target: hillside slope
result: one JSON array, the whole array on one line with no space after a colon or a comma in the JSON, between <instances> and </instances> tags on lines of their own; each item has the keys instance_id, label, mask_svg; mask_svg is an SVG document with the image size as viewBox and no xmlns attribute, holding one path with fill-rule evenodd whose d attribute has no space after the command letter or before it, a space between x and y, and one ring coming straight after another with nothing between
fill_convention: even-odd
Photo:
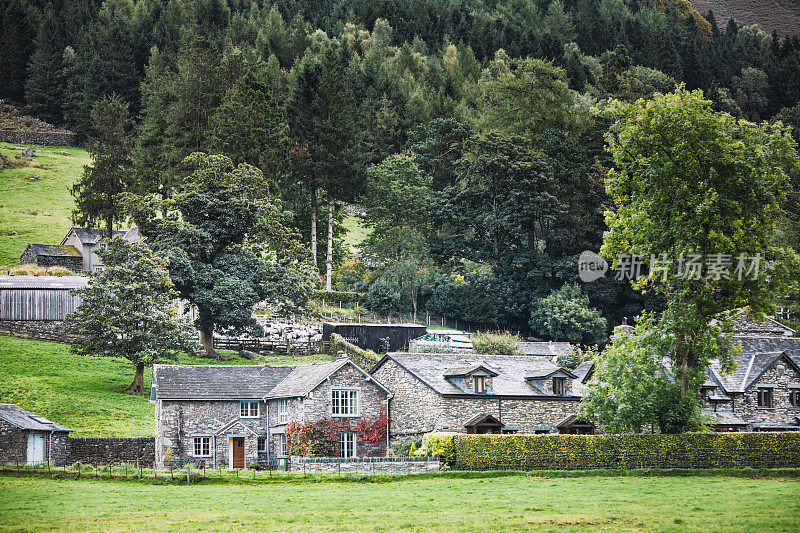
<instances>
[{"instance_id":1,"label":"hillside slope","mask_svg":"<svg viewBox=\"0 0 800 533\"><path fill-rule=\"evenodd\" d=\"M770 33L774 28L780 36L791 35L800 35L800 0L692 0L692 5L703 15L707 14L709 10L713 11L718 24L722 30L731 17L741 24L748 25L757 24L763 31Z\"/></svg>"},{"instance_id":2,"label":"hillside slope","mask_svg":"<svg viewBox=\"0 0 800 533\"><path fill-rule=\"evenodd\" d=\"M69 188L81 177L84 165L90 164L90 158L86 150L78 148L41 146L36 148L36 155L31 159L22 157L19 150L12 150L15 144L0 143L0 152L21 167L0 170L0 266L19 264L19 258L29 242L48 244L59 244L71 226L71 214L74 204ZM71 155L61 155L62 151Z\"/></svg>"},{"instance_id":3,"label":"hillside slope","mask_svg":"<svg viewBox=\"0 0 800 533\"><path fill-rule=\"evenodd\" d=\"M133 379L134 366L125 359L82 356L71 354L68 345L50 342L21 339L0 334L0 403L13 403L73 429L76 437L96 437L100 435L113 437L150 436L154 435L154 408L147 395L127 394L123 390ZM329 359L328 355L297 357L275 356L267 358L267 364L288 364L311 363ZM219 362L207 359L180 357L181 364L214 364ZM230 359L223 364L252 364L250 360L244 359L229 352ZM152 372L147 368L145 375L145 386L149 389Z\"/></svg>"}]
</instances>

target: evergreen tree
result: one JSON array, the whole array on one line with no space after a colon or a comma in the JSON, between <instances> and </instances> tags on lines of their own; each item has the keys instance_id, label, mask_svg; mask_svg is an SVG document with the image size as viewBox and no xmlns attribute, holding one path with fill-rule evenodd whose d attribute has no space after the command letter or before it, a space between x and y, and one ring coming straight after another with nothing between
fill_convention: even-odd
<instances>
[{"instance_id":1,"label":"evergreen tree","mask_svg":"<svg viewBox=\"0 0 800 533\"><path fill-rule=\"evenodd\" d=\"M72 187L71 192L77 204L72 217L77 224L89 226L104 222L108 237L112 237L114 224L124 218L119 195L129 189L128 175L132 164L131 155L133 140L131 135L132 123L128 111L128 104L115 95L98 100L92 111L94 131L88 142L88 150L93 159L93 165L84 167L82 179Z\"/></svg>"},{"instance_id":2,"label":"evergreen tree","mask_svg":"<svg viewBox=\"0 0 800 533\"><path fill-rule=\"evenodd\" d=\"M24 96L27 64L36 47L36 41L29 36L36 34L41 20L41 15L36 7L28 4L25 0L3 0L0 4L0 48L3 52L3 59L0 63L0 95L21 102Z\"/></svg>"},{"instance_id":3,"label":"evergreen tree","mask_svg":"<svg viewBox=\"0 0 800 533\"><path fill-rule=\"evenodd\" d=\"M57 124L62 123L62 112L63 88L61 80L63 49L60 20L52 5L48 4L45 10L43 20L36 40L35 49L32 55L27 71L28 75L25 87L25 99L29 113L49 122Z\"/></svg>"}]
</instances>

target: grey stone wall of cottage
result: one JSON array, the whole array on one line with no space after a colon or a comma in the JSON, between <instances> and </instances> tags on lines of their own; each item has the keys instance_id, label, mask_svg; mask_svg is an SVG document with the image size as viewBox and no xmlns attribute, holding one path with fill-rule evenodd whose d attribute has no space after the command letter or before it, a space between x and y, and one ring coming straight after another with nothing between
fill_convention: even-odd
<instances>
[{"instance_id":1,"label":"grey stone wall of cottage","mask_svg":"<svg viewBox=\"0 0 800 533\"><path fill-rule=\"evenodd\" d=\"M550 427L552 432L557 432L555 425L564 418L577 412L579 403L577 399L557 398L543 400L533 399L503 399L489 396L464 398L450 397L442 397L391 360L388 360L372 375L394 394L390 407L390 430L392 435L410 435L436 431L466 432L465 422L479 413L489 413L501 420L504 425L519 427L519 433L534 433L537 428L544 426Z\"/></svg>"}]
</instances>

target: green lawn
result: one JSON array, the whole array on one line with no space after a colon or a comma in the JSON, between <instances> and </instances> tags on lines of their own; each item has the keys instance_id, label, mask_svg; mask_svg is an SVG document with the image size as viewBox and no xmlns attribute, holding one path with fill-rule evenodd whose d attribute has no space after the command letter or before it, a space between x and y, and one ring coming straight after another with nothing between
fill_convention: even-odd
<instances>
[{"instance_id":1,"label":"green lawn","mask_svg":"<svg viewBox=\"0 0 800 533\"><path fill-rule=\"evenodd\" d=\"M252 485L198 484L187 486L143 484L129 481L85 480L0 476L0 530L31 531L125 530L148 531L216 530L317 531L322 530L419 531L424 530L447 531L601 530L718 531L797 531L800 514L800 484L794 482L723 477L596 477L558 478L516 476L468 479L441 477L407 478L381 483L359 482L283 482Z\"/></svg>"},{"instance_id":2,"label":"green lawn","mask_svg":"<svg viewBox=\"0 0 800 533\"><path fill-rule=\"evenodd\" d=\"M364 225L360 217L347 213L343 221L343 226L346 231L344 238L344 242L349 248L352 253L360 253L360 249L359 246L370 233L370 229Z\"/></svg>"},{"instance_id":3,"label":"green lawn","mask_svg":"<svg viewBox=\"0 0 800 533\"><path fill-rule=\"evenodd\" d=\"M75 430L72 436L85 437L102 436L152 436L154 429L154 406L149 403L149 396L124 393L123 388L133 380L134 366L123 358L103 358L73 355L66 344L24 339L0 335L0 403L13 403ZM223 351L230 358L223 362L186 356L181 357L179 362L185 364L252 364L252 361L240 357L233 352ZM311 363L329 359L327 355L291 358L284 356L265 357L267 364ZM149 368L145 375L145 385L149 388L151 373Z\"/></svg>"},{"instance_id":4,"label":"green lawn","mask_svg":"<svg viewBox=\"0 0 800 533\"><path fill-rule=\"evenodd\" d=\"M0 265L18 264L20 256L29 242L49 244L59 244L71 226L71 214L74 203L69 191L72 184L80 178L84 165L90 164L90 158L85 149L66 147L36 146L37 153L33 159L15 159L21 155L20 151L8 149L16 144L0 143L0 152L14 160L24 162L24 167L0 170ZM19 235L9 236L4 234L15 230ZM69 152L69 156L59 155L61 151ZM30 181L32 176L38 176L38 180Z\"/></svg>"}]
</instances>

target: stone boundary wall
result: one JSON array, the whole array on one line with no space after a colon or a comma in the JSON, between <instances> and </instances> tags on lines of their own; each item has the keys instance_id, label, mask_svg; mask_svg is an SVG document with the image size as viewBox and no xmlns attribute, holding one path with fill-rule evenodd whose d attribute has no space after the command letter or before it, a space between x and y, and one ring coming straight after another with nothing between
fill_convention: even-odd
<instances>
[{"instance_id":1,"label":"stone boundary wall","mask_svg":"<svg viewBox=\"0 0 800 533\"><path fill-rule=\"evenodd\" d=\"M7 130L0 130L0 142L16 143L30 145L28 144L55 146L72 147L81 147L83 144L79 139L78 135L74 133L56 132L30 132Z\"/></svg>"},{"instance_id":2,"label":"stone boundary wall","mask_svg":"<svg viewBox=\"0 0 800 533\"><path fill-rule=\"evenodd\" d=\"M289 470L293 472L316 473L370 473L374 472L395 473L417 473L435 471L440 470L440 462L437 458L423 457L382 457L360 458L311 457L292 456L290 459Z\"/></svg>"},{"instance_id":3,"label":"stone boundary wall","mask_svg":"<svg viewBox=\"0 0 800 533\"><path fill-rule=\"evenodd\" d=\"M155 460L155 437L143 437L141 438L70 438L68 444L68 464L73 464L77 462L94 465L102 465L126 463L134 464L138 462L143 467L152 467Z\"/></svg>"},{"instance_id":4,"label":"stone boundary wall","mask_svg":"<svg viewBox=\"0 0 800 533\"><path fill-rule=\"evenodd\" d=\"M64 330L65 325L63 321L26 321L0 320L0 334L5 334L21 338L26 338L51 341L69 344L78 338L74 335L67 334Z\"/></svg>"}]
</instances>

